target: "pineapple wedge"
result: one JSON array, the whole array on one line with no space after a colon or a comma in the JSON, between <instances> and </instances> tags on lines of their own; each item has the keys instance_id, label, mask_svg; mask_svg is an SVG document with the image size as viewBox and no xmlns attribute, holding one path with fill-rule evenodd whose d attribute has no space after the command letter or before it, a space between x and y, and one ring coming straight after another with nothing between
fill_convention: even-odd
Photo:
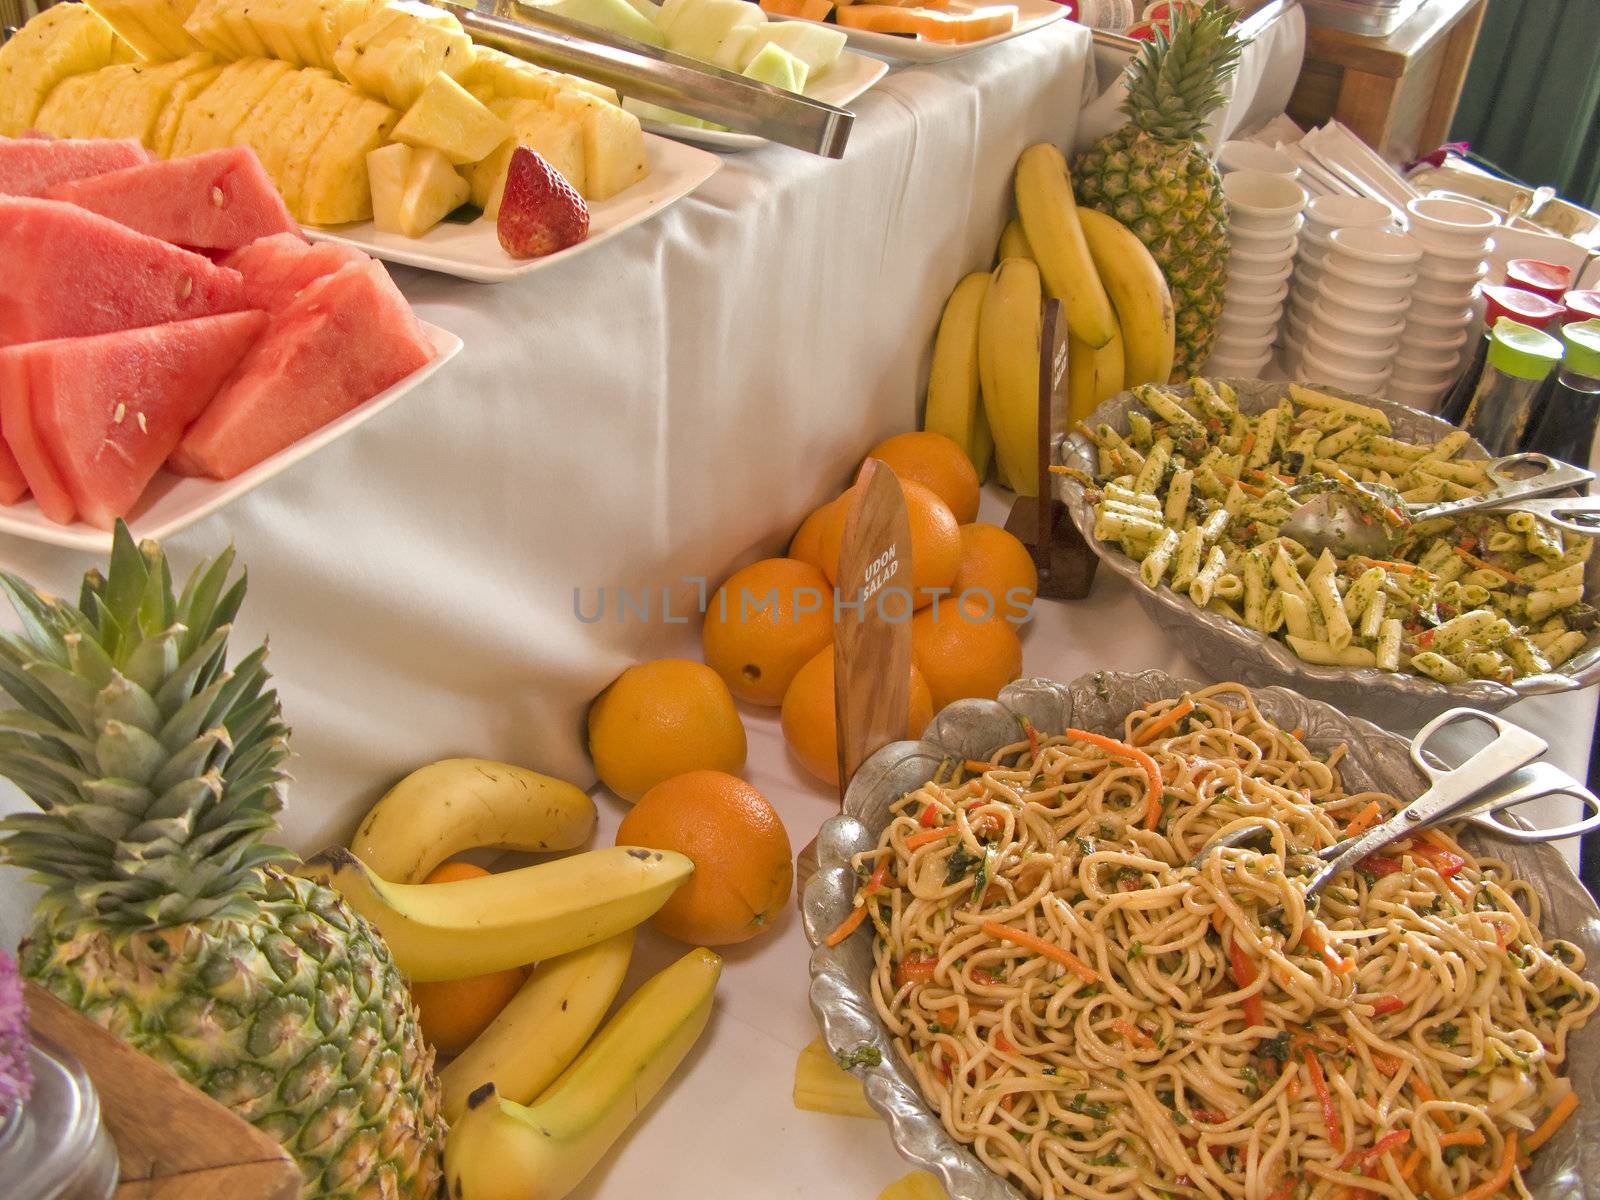
<instances>
[{"instance_id":1,"label":"pineapple wedge","mask_svg":"<svg viewBox=\"0 0 1600 1200\"><path fill-rule=\"evenodd\" d=\"M353 110L362 98L358 92L348 84L329 75L319 73L315 78L312 97L305 107L304 129L318 131L332 128L347 109ZM316 136L301 136L289 149L278 183L281 193L293 213L299 211L303 204L306 177L319 152L320 138Z\"/></svg>"},{"instance_id":2,"label":"pineapple wedge","mask_svg":"<svg viewBox=\"0 0 1600 1200\"><path fill-rule=\"evenodd\" d=\"M795 1108L831 1114L871 1118L877 1116L867 1102L861 1081L838 1065L820 1036L804 1048L797 1060L792 1096Z\"/></svg>"},{"instance_id":3,"label":"pineapple wedge","mask_svg":"<svg viewBox=\"0 0 1600 1200\"><path fill-rule=\"evenodd\" d=\"M362 97L342 113L336 124L322 138L306 174L298 219L310 224L335 225L368 219L372 216L370 191L365 168L366 154L387 142L398 115L393 109L377 101Z\"/></svg>"},{"instance_id":4,"label":"pineapple wedge","mask_svg":"<svg viewBox=\"0 0 1600 1200\"><path fill-rule=\"evenodd\" d=\"M181 79L170 89L167 101L154 126L150 149L161 158L171 157L173 144L183 117L194 98L203 94L222 73L223 67L214 67Z\"/></svg>"},{"instance_id":5,"label":"pineapple wedge","mask_svg":"<svg viewBox=\"0 0 1600 1200\"><path fill-rule=\"evenodd\" d=\"M205 48L182 26L195 4L195 0L92 0L89 6L105 20L121 38L137 50L142 59L151 62L162 62L185 57Z\"/></svg>"},{"instance_id":6,"label":"pineapple wedge","mask_svg":"<svg viewBox=\"0 0 1600 1200\"><path fill-rule=\"evenodd\" d=\"M270 142L282 125L291 119L297 102L302 98L304 80L301 72L294 68L288 68L274 80L262 99L251 108L229 136L228 144L249 146L260 157L264 157ZM228 101L223 99L223 112L228 110ZM215 148L197 146L196 150Z\"/></svg>"},{"instance_id":7,"label":"pineapple wedge","mask_svg":"<svg viewBox=\"0 0 1600 1200\"><path fill-rule=\"evenodd\" d=\"M306 66L306 59L302 56L290 26L295 19L295 10L302 8L297 0L249 0L248 6L241 9L242 17L266 47L271 56L295 66Z\"/></svg>"},{"instance_id":8,"label":"pineapple wedge","mask_svg":"<svg viewBox=\"0 0 1600 1200\"><path fill-rule=\"evenodd\" d=\"M877 1200L948 1200L947 1192L934 1175L928 1172L919 1170L902 1177L889 1185L880 1194Z\"/></svg>"},{"instance_id":9,"label":"pineapple wedge","mask_svg":"<svg viewBox=\"0 0 1600 1200\"><path fill-rule=\"evenodd\" d=\"M293 150L308 141L315 142L321 130L309 123L322 84L334 82L330 74L314 68L305 68L295 72L283 117L265 132L264 142L256 147L263 167L293 212L298 196L292 201L285 184L287 163Z\"/></svg>"},{"instance_id":10,"label":"pineapple wedge","mask_svg":"<svg viewBox=\"0 0 1600 1200\"><path fill-rule=\"evenodd\" d=\"M318 31L321 43L319 65L331 70L337 70L335 58L339 45L346 35L372 17L384 7L384 0L322 0L323 15Z\"/></svg>"},{"instance_id":11,"label":"pineapple wedge","mask_svg":"<svg viewBox=\"0 0 1600 1200\"><path fill-rule=\"evenodd\" d=\"M419 238L467 200L471 189L444 154L432 148L413 148L398 213L399 231L408 237Z\"/></svg>"},{"instance_id":12,"label":"pineapple wedge","mask_svg":"<svg viewBox=\"0 0 1600 1200\"><path fill-rule=\"evenodd\" d=\"M389 5L346 35L335 53L335 67L351 83L402 111L415 103L429 79L441 71L453 77L465 72L472 59L472 42L452 15L420 5Z\"/></svg>"},{"instance_id":13,"label":"pineapple wedge","mask_svg":"<svg viewBox=\"0 0 1600 1200\"><path fill-rule=\"evenodd\" d=\"M0 47L0 135L14 136L31 127L38 112L57 84L70 77L95 71L111 63L117 39L109 24L81 4L58 4L42 11Z\"/></svg>"},{"instance_id":14,"label":"pineapple wedge","mask_svg":"<svg viewBox=\"0 0 1600 1200\"><path fill-rule=\"evenodd\" d=\"M466 175L472 189L472 200L491 219L497 216L510 156L517 145L527 146L539 154L582 195L585 189L583 139L581 127L564 114L543 106L532 100L506 99L493 102L490 107L511 128L511 136L484 159L466 168Z\"/></svg>"},{"instance_id":15,"label":"pineapple wedge","mask_svg":"<svg viewBox=\"0 0 1600 1200\"><path fill-rule=\"evenodd\" d=\"M620 98L615 89L588 79L572 75L563 74L558 77L560 90L582 92L611 105L620 107Z\"/></svg>"},{"instance_id":16,"label":"pineapple wedge","mask_svg":"<svg viewBox=\"0 0 1600 1200\"><path fill-rule=\"evenodd\" d=\"M366 162L372 199L374 225L379 232L401 233L400 212L413 155L412 146L396 142L368 153Z\"/></svg>"},{"instance_id":17,"label":"pineapple wedge","mask_svg":"<svg viewBox=\"0 0 1600 1200\"><path fill-rule=\"evenodd\" d=\"M555 97L551 107L578 123L582 131L584 150L584 182L580 190L587 200L603 201L641 180L649 172L640 120L632 114L586 93L564 92Z\"/></svg>"},{"instance_id":18,"label":"pineapple wedge","mask_svg":"<svg viewBox=\"0 0 1600 1200\"><path fill-rule=\"evenodd\" d=\"M101 115L111 98L111 85L115 78L104 75L111 67L67 78L55 86L30 123L33 128L55 137L92 137Z\"/></svg>"},{"instance_id":19,"label":"pineapple wedge","mask_svg":"<svg viewBox=\"0 0 1600 1200\"><path fill-rule=\"evenodd\" d=\"M439 150L454 164L472 163L482 159L510 136L510 127L447 74L440 72L430 80L417 100L398 122L393 133L395 140L417 147L429 147Z\"/></svg>"},{"instance_id":20,"label":"pineapple wedge","mask_svg":"<svg viewBox=\"0 0 1600 1200\"><path fill-rule=\"evenodd\" d=\"M202 92L194 94L179 117L175 134L169 145L169 155L184 155L222 147L234 143L236 132L294 68L275 59L251 57L239 60L224 67L213 83Z\"/></svg>"},{"instance_id":21,"label":"pineapple wedge","mask_svg":"<svg viewBox=\"0 0 1600 1200\"><path fill-rule=\"evenodd\" d=\"M129 65L109 67L105 71L123 73L112 86L113 102L107 104L95 129L96 137L137 139L148 148L154 144L157 122L167 104L173 88L180 80L214 66L212 56L202 51L168 63L144 66Z\"/></svg>"},{"instance_id":22,"label":"pineapple wedge","mask_svg":"<svg viewBox=\"0 0 1600 1200\"><path fill-rule=\"evenodd\" d=\"M459 77L459 81L465 89L481 102L492 107L493 101L507 99L528 99L547 102L563 89L563 75L530 64L499 51L475 46L472 61Z\"/></svg>"},{"instance_id":23,"label":"pineapple wedge","mask_svg":"<svg viewBox=\"0 0 1600 1200\"><path fill-rule=\"evenodd\" d=\"M272 49L259 34L250 18L245 0L222 0L218 7L217 17L228 36L239 48L242 56L275 57Z\"/></svg>"},{"instance_id":24,"label":"pineapple wedge","mask_svg":"<svg viewBox=\"0 0 1600 1200\"><path fill-rule=\"evenodd\" d=\"M224 18L226 10L232 6L235 0L199 0L184 22L184 31L219 59L233 60L249 57L244 48L233 35Z\"/></svg>"}]
</instances>

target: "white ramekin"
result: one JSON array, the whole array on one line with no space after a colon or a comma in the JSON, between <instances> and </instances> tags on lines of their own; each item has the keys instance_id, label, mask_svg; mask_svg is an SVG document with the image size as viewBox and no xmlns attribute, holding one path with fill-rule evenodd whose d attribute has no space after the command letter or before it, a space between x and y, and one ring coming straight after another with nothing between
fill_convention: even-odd
<instances>
[{"instance_id":1,"label":"white ramekin","mask_svg":"<svg viewBox=\"0 0 1600 1200\"><path fill-rule=\"evenodd\" d=\"M1291 179L1257 170L1240 170L1223 176L1223 191L1228 205L1230 226L1266 231L1291 227L1305 206L1308 195L1303 187Z\"/></svg>"},{"instance_id":2,"label":"white ramekin","mask_svg":"<svg viewBox=\"0 0 1600 1200\"><path fill-rule=\"evenodd\" d=\"M1243 170L1255 170L1296 180L1301 172L1298 165L1285 153L1263 143L1240 139L1227 141L1220 147L1217 157L1218 167L1227 174Z\"/></svg>"},{"instance_id":3,"label":"white ramekin","mask_svg":"<svg viewBox=\"0 0 1600 1200\"><path fill-rule=\"evenodd\" d=\"M1397 270L1413 268L1422 258L1424 251L1422 245L1408 235L1386 230L1371 228L1345 228L1334 230L1330 235L1330 256L1361 264L1367 269Z\"/></svg>"},{"instance_id":4,"label":"white ramekin","mask_svg":"<svg viewBox=\"0 0 1600 1200\"><path fill-rule=\"evenodd\" d=\"M1339 228L1384 228L1394 225L1396 217L1394 210L1383 202L1372 198L1334 193L1312 198L1306 208L1307 225L1324 233Z\"/></svg>"}]
</instances>

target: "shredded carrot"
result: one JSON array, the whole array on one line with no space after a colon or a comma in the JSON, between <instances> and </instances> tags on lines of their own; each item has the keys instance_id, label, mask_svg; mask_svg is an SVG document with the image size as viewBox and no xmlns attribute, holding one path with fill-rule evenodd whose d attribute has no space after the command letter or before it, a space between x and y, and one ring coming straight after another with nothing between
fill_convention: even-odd
<instances>
[{"instance_id":1,"label":"shredded carrot","mask_svg":"<svg viewBox=\"0 0 1600 1200\"><path fill-rule=\"evenodd\" d=\"M1303 940L1308 947L1321 956L1326 964L1337 974L1344 974L1354 969L1355 963L1353 959L1341 957L1329 944L1318 927L1314 925L1307 925L1303 933Z\"/></svg>"},{"instance_id":2,"label":"shredded carrot","mask_svg":"<svg viewBox=\"0 0 1600 1200\"><path fill-rule=\"evenodd\" d=\"M1302 727L1297 727L1290 731L1290 736L1299 741L1304 739L1306 730Z\"/></svg>"},{"instance_id":3,"label":"shredded carrot","mask_svg":"<svg viewBox=\"0 0 1600 1200\"><path fill-rule=\"evenodd\" d=\"M1414 1073L1410 1080L1411 1089L1422 1103L1432 1103L1437 1102L1437 1097L1426 1082L1421 1078L1420 1074ZM1440 1113L1435 1116L1437 1122L1447 1135L1454 1130L1454 1123L1447 1114Z\"/></svg>"},{"instance_id":4,"label":"shredded carrot","mask_svg":"<svg viewBox=\"0 0 1600 1200\"><path fill-rule=\"evenodd\" d=\"M1292 1073L1287 1090L1288 1098L1292 1101L1297 1100L1301 1092L1300 1073L1297 1067L1292 1068Z\"/></svg>"},{"instance_id":5,"label":"shredded carrot","mask_svg":"<svg viewBox=\"0 0 1600 1200\"><path fill-rule=\"evenodd\" d=\"M1339 1166L1341 1170L1348 1171L1359 1165L1370 1166L1380 1157L1408 1143L1411 1137L1410 1130L1399 1130L1386 1135L1379 1139L1369 1148L1358 1147L1351 1149Z\"/></svg>"},{"instance_id":6,"label":"shredded carrot","mask_svg":"<svg viewBox=\"0 0 1600 1200\"><path fill-rule=\"evenodd\" d=\"M1255 431L1251 429L1242 440L1238 450L1239 455L1244 458L1247 458L1254 446L1256 439Z\"/></svg>"},{"instance_id":7,"label":"shredded carrot","mask_svg":"<svg viewBox=\"0 0 1600 1200\"><path fill-rule=\"evenodd\" d=\"M1402 1064L1398 1059L1379 1053L1373 1053L1370 1058L1374 1066L1379 1072L1390 1078L1397 1074Z\"/></svg>"},{"instance_id":8,"label":"shredded carrot","mask_svg":"<svg viewBox=\"0 0 1600 1200\"><path fill-rule=\"evenodd\" d=\"M994 1042L995 1048L1005 1053L1016 1053L1016 1048L1005 1035L1003 1031L996 1031Z\"/></svg>"},{"instance_id":9,"label":"shredded carrot","mask_svg":"<svg viewBox=\"0 0 1600 1200\"><path fill-rule=\"evenodd\" d=\"M1223 932L1227 922L1227 918L1224 912L1220 909L1214 909L1210 918L1210 922L1215 932L1219 934Z\"/></svg>"},{"instance_id":10,"label":"shredded carrot","mask_svg":"<svg viewBox=\"0 0 1600 1200\"><path fill-rule=\"evenodd\" d=\"M1143 1048L1153 1048L1155 1043L1148 1035L1129 1022L1121 1018L1116 1018L1111 1023L1111 1027L1129 1041Z\"/></svg>"},{"instance_id":11,"label":"shredded carrot","mask_svg":"<svg viewBox=\"0 0 1600 1200\"><path fill-rule=\"evenodd\" d=\"M997 769L998 764L991 762L968 759L963 761L962 765L964 769L971 772L982 773Z\"/></svg>"},{"instance_id":12,"label":"shredded carrot","mask_svg":"<svg viewBox=\"0 0 1600 1200\"><path fill-rule=\"evenodd\" d=\"M895 974L895 981L897 988L913 982L927 982L933 980L939 959L935 957L905 958L898 963Z\"/></svg>"},{"instance_id":13,"label":"shredded carrot","mask_svg":"<svg viewBox=\"0 0 1600 1200\"><path fill-rule=\"evenodd\" d=\"M1181 702L1137 731L1133 738L1133 744L1137 746L1148 744L1158 734L1180 721L1195 709L1195 704L1186 696Z\"/></svg>"},{"instance_id":14,"label":"shredded carrot","mask_svg":"<svg viewBox=\"0 0 1600 1200\"><path fill-rule=\"evenodd\" d=\"M889 859L886 855L878 863L871 875L863 893L864 896L873 896L882 886L886 877Z\"/></svg>"},{"instance_id":15,"label":"shredded carrot","mask_svg":"<svg viewBox=\"0 0 1600 1200\"><path fill-rule=\"evenodd\" d=\"M1493 1176L1476 1187L1458 1197L1458 1200L1487 1200L1498 1193L1510 1182L1517 1159L1518 1131L1514 1129L1507 1133L1500 1162Z\"/></svg>"},{"instance_id":16,"label":"shredded carrot","mask_svg":"<svg viewBox=\"0 0 1600 1200\"><path fill-rule=\"evenodd\" d=\"M1477 1146L1483 1145L1486 1140L1485 1136L1479 1129L1455 1131L1441 1135L1438 1140L1441 1147L1446 1147L1458 1145Z\"/></svg>"},{"instance_id":17,"label":"shredded carrot","mask_svg":"<svg viewBox=\"0 0 1600 1200\"><path fill-rule=\"evenodd\" d=\"M1520 582L1520 577L1514 572L1494 564L1471 553L1459 545L1452 548L1456 554L1471 565L1479 569L1487 570L1512 582Z\"/></svg>"},{"instance_id":18,"label":"shredded carrot","mask_svg":"<svg viewBox=\"0 0 1600 1200\"><path fill-rule=\"evenodd\" d=\"M1065 737L1086 742L1103 750L1110 754L1131 759L1142 768L1147 778L1149 793L1145 825L1146 829L1154 829L1159 820L1163 790L1163 782L1159 766L1152 757L1139 748L1106 736L1082 730L1070 728L1065 731Z\"/></svg>"},{"instance_id":19,"label":"shredded carrot","mask_svg":"<svg viewBox=\"0 0 1600 1200\"><path fill-rule=\"evenodd\" d=\"M1346 828L1345 832L1347 836L1353 836L1362 832L1372 825L1377 819L1381 813L1381 808L1378 802L1375 800L1370 802L1351 819Z\"/></svg>"},{"instance_id":20,"label":"shredded carrot","mask_svg":"<svg viewBox=\"0 0 1600 1200\"><path fill-rule=\"evenodd\" d=\"M1254 965L1236 939L1229 937L1230 971L1234 983L1241 989L1252 985L1258 976ZM1242 1004L1247 1026L1253 1028L1266 1024L1261 994L1257 992L1243 998Z\"/></svg>"},{"instance_id":21,"label":"shredded carrot","mask_svg":"<svg viewBox=\"0 0 1600 1200\"><path fill-rule=\"evenodd\" d=\"M1036 764L1040 752L1041 746L1037 731L1025 716L1020 718L1030 749L1031 762Z\"/></svg>"},{"instance_id":22,"label":"shredded carrot","mask_svg":"<svg viewBox=\"0 0 1600 1200\"><path fill-rule=\"evenodd\" d=\"M1570 1117L1580 1104L1576 1093L1569 1091L1555 1106L1547 1117L1528 1137L1523 1146L1524 1151L1531 1153L1537 1150L1555 1134Z\"/></svg>"},{"instance_id":23,"label":"shredded carrot","mask_svg":"<svg viewBox=\"0 0 1600 1200\"><path fill-rule=\"evenodd\" d=\"M1258 486L1247 483L1221 472L1217 472L1217 478L1230 486L1237 486L1245 493L1258 498L1265 495L1264 489Z\"/></svg>"},{"instance_id":24,"label":"shredded carrot","mask_svg":"<svg viewBox=\"0 0 1600 1200\"><path fill-rule=\"evenodd\" d=\"M1423 1158L1423 1153L1421 1149L1414 1149L1407 1158L1404 1164L1400 1169L1400 1177L1408 1186Z\"/></svg>"},{"instance_id":25,"label":"shredded carrot","mask_svg":"<svg viewBox=\"0 0 1600 1200\"><path fill-rule=\"evenodd\" d=\"M1017 929L992 921L984 921L981 926L982 931L990 936L1006 940L1057 961L1087 982L1097 983L1101 980L1097 972L1085 962L1067 950L1026 931Z\"/></svg>"},{"instance_id":26,"label":"shredded carrot","mask_svg":"<svg viewBox=\"0 0 1600 1200\"><path fill-rule=\"evenodd\" d=\"M1330 1143L1338 1150L1345 1150L1345 1139L1335 1103L1327 1085L1320 1063L1312 1049L1306 1048L1304 1055L1308 1073L1320 1107Z\"/></svg>"},{"instance_id":27,"label":"shredded carrot","mask_svg":"<svg viewBox=\"0 0 1600 1200\"><path fill-rule=\"evenodd\" d=\"M905 846L907 850L913 850L930 843L949 837L957 832L957 826L951 825L943 827L931 828L912 835L906 839Z\"/></svg>"},{"instance_id":28,"label":"shredded carrot","mask_svg":"<svg viewBox=\"0 0 1600 1200\"><path fill-rule=\"evenodd\" d=\"M1371 566L1377 566L1387 571L1402 574L1429 573L1423 571L1415 564L1389 560L1376 559L1364 556L1352 556L1351 561L1364 562Z\"/></svg>"},{"instance_id":29,"label":"shredded carrot","mask_svg":"<svg viewBox=\"0 0 1600 1200\"><path fill-rule=\"evenodd\" d=\"M848 938L864 921L867 915L866 905L855 908L852 912L826 939L826 945L831 947L839 944Z\"/></svg>"},{"instance_id":30,"label":"shredded carrot","mask_svg":"<svg viewBox=\"0 0 1600 1200\"><path fill-rule=\"evenodd\" d=\"M1377 997L1373 1002L1374 1015L1385 1015L1402 1010L1406 1007L1406 1002L1399 996L1392 994L1384 994Z\"/></svg>"}]
</instances>

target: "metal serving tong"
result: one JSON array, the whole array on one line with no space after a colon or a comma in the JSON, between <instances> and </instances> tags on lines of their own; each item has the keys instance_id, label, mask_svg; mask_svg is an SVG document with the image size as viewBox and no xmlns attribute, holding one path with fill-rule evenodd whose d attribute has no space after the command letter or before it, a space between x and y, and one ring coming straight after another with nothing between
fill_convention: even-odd
<instances>
[{"instance_id":1,"label":"metal serving tong","mask_svg":"<svg viewBox=\"0 0 1600 1200\"><path fill-rule=\"evenodd\" d=\"M1551 764L1533 762L1549 748L1545 740L1493 714L1469 708L1451 709L1426 724L1413 740L1409 753L1413 762L1431 782L1429 787L1387 821L1317 852L1326 864L1315 873L1304 891L1308 904L1332 879L1390 843L1437 824L1468 820L1497 835L1521 842L1544 842L1583 834L1600 827L1600 800L1579 782ZM1534 799L1561 794L1580 800L1586 811L1582 820L1553 829L1521 829L1497 820L1494 814ZM1497 736L1455 768L1436 766L1442 759L1429 752L1429 744L1442 730L1471 721L1482 722L1494 727ZM1270 827L1263 823L1239 827L1210 841L1190 862L1195 866L1220 848L1233 847L1270 835Z\"/></svg>"},{"instance_id":2,"label":"metal serving tong","mask_svg":"<svg viewBox=\"0 0 1600 1200\"><path fill-rule=\"evenodd\" d=\"M1587 497L1532 500L1592 482L1595 474L1541 454L1529 452L1498 458L1485 464L1494 489L1481 495L1428 505L1402 505L1402 511L1411 524L1476 511L1528 511L1563 529L1589 535L1600 533L1600 499ZM1294 510L1279 531L1316 554L1327 548L1340 558L1355 555L1384 558L1404 532L1362 510L1356 499L1344 493L1318 487L1317 494ZM1508 472L1532 467L1533 473L1514 476Z\"/></svg>"},{"instance_id":3,"label":"metal serving tong","mask_svg":"<svg viewBox=\"0 0 1600 1200\"><path fill-rule=\"evenodd\" d=\"M632 97L830 158L842 157L855 117L848 111L729 72L700 61L534 7L518 5L512 0L478 0L473 4L436 0L435 5L453 14L476 42L540 65L580 74Z\"/></svg>"}]
</instances>

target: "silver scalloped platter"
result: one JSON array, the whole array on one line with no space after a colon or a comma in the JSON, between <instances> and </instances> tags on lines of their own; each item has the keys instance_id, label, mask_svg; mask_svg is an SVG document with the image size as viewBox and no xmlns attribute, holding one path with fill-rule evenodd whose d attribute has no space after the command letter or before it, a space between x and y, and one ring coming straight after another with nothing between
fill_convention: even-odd
<instances>
[{"instance_id":1,"label":"silver scalloped platter","mask_svg":"<svg viewBox=\"0 0 1600 1200\"><path fill-rule=\"evenodd\" d=\"M1078 483L1060 476L1060 495L1081 535L1107 567L1130 582L1139 601L1159 628L1183 639L1183 650L1211 676L1257 685L1278 684L1290 686L1380 723L1414 729L1448 708L1465 705L1498 711L1522 697L1580 689L1600 683L1600 638L1595 638L1558 672L1526 677L1507 685L1481 679L1448 686L1419 675L1366 668L1326 667L1304 662L1277 638L1267 637L1216 612L1200 608L1165 584L1151 590L1139 577L1139 562L1093 537L1094 513ZM1396 439L1410 442L1433 441L1454 430L1451 424L1397 403L1316 384L1319 391L1378 408L1389 417ZM1252 416L1275 404L1290 386L1287 382L1229 379L1243 411ZM1130 391L1101 403L1085 422L1092 427L1104 423L1126 435L1129 411L1141 406ZM1096 475L1095 447L1076 432L1057 443L1056 461ZM1587 563L1586 597L1600 596L1600 553ZM1466 459L1489 457L1475 440L1459 454ZM1167 390L1187 396L1191 386L1183 383Z\"/></svg>"},{"instance_id":2,"label":"silver scalloped platter","mask_svg":"<svg viewBox=\"0 0 1600 1200\"><path fill-rule=\"evenodd\" d=\"M872 948L869 938L857 934L830 949L823 940L850 912L857 883L851 868L852 856L875 846L894 800L928 781L943 758L984 758L1019 739L1018 714L1048 736L1072 727L1119 734L1125 713L1161 699L1180 696L1201 686L1154 670L1137 674L1095 673L1066 684L1040 679L1021 680L1003 690L998 701L964 700L944 708L917 742L893 742L867 760L850 784L841 815L824 823L817 840L819 867L803 892L804 931L812 945L810 1003L830 1050L836 1054L870 1044L881 1050L881 1065L855 1068L871 1105L888 1123L892 1140L902 1156L938 1176L954 1200L1022 1200L1022 1194L951 1135L918 1091L914 1077L898 1057L871 997ZM1342 743L1350 748L1340 768L1348 790L1375 788L1409 799L1420 793L1425 782L1409 760L1408 741L1280 686L1254 689L1261 713L1284 728L1304 728L1306 745L1323 753ZM1600 1200L1600 1020L1599 1016L1569 1040L1568 1072L1583 1104L1559 1134L1538 1152L1528 1178L1536 1200ZM1579 946L1587 957L1583 977L1600 985L1600 911L1556 848L1470 837L1467 843L1503 859L1538 893L1545 936L1560 936Z\"/></svg>"}]
</instances>

